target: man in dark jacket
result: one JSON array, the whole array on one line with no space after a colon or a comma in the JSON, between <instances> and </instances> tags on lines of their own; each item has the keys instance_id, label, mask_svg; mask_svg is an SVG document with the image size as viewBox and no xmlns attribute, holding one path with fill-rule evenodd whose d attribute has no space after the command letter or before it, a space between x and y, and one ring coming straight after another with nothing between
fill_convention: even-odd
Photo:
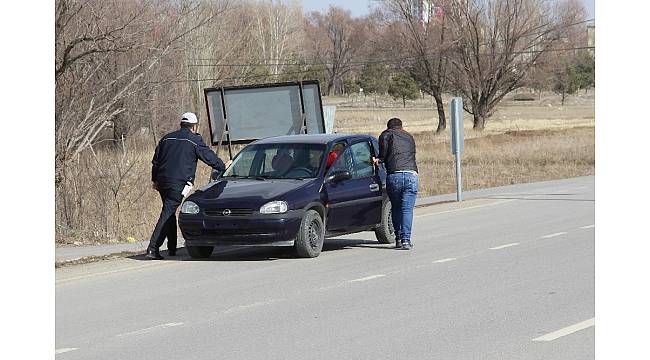
<instances>
[{"instance_id":1,"label":"man in dark jacket","mask_svg":"<svg viewBox=\"0 0 650 360\"><path fill-rule=\"evenodd\" d=\"M156 148L152 163L152 185L160 194L163 204L161 213L151 237L147 252L147 257L158 260L163 259L158 250L166 237L168 241L168 252L169 256L175 256L177 244L176 210L181 203L185 194L182 193L186 186L191 187L194 182L196 167L198 159L218 171L224 171L227 166L216 155L204 142L201 136L197 134L198 128L198 119L194 113L189 112L182 115L179 130L169 133L162 138Z\"/></svg>"},{"instance_id":2,"label":"man in dark jacket","mask_svg":"<svg viewBox=\"0 0 650 360\"><path fill-rule=\"evenodd\" d=\"M387 129L380 134L379 141L379 158L374 160L376 164L384 162L387 173L387 191L392 207L392 220L396 236L396 249L410 250L412 246L411 239L411 233L414 207L419 185L416 161L416 148L414 138L402 128L402 121L397 118L391 118L387 124Z\"/></svg>"}]
</instances>

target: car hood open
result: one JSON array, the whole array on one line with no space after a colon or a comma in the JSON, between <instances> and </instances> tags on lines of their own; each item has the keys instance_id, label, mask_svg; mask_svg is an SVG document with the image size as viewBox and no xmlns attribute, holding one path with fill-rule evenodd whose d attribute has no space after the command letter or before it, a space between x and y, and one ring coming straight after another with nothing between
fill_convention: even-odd
<instances>
[{"instance_id":1,"label":"car hood open","mask_svg":"<svg viewBox=\"0 0 650 360\"><path fill-rule=\"evenodd\" d=\"M269 201L276 200L282 200L283 195L291 191L298 189L315 181L316 179L295 180L289 179L270 179L266 180L246 179L236 179L232 180L220 180L199 189L187 199L208 207L252 208L257 208Z\"/></svg>"}]
</instances>

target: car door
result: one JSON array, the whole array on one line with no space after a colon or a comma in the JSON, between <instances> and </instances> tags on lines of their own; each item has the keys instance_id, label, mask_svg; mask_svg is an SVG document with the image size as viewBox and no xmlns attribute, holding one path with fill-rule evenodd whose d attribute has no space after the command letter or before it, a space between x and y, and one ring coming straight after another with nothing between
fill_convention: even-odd
<instances>
[{"instance_id":1,"label":"car door","mask_svg":"<svg viewBox=\"0 0 650 360\"><path fill-rule=\"evenodd\" d=\"M381 182L372 163L372 149L368 141L360 141L349 145L337 159L329 170L328 175L338 171L346 170L350 172L353 178L337 182L330 182L324 185L328 199L328 219L327 230L351 231L368 227L381 222L382 191Z\"/></svg>"}]
</instances>

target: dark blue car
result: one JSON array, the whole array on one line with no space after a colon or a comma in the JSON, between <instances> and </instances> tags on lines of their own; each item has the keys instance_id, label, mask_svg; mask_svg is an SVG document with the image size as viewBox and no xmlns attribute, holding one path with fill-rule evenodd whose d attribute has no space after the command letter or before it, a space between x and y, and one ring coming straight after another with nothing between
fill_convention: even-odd
<instances>
[{"instance_id":1,"label":"dark blue car","mask_svg":"<svg viewBox=\"0 0 650 360\"><path fill-rule=\"evenodd\" d=\"M299 257L317 257L323 246L324 238L362 231L374 230L379 243L394 243L389 201L384 187L386 176L383 166L374 166L371 158L379 153L377 139L367 135L318 134L278 136L255 141L247 146L234 158L231 166L216 180L190 195L182 205L179 222L188 252L192 258L205 258L210 256L215 245L292 246Z\"/></svg>"}]
</instances>

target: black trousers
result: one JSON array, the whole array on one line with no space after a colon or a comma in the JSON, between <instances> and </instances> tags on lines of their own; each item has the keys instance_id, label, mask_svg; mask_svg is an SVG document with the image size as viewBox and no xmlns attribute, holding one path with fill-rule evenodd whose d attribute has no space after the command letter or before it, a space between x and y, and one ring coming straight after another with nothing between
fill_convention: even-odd
<instances>
[{"instance_id":1,"label":"black trousers","mask_svg":"<svg viewBox=\"0 0 650 360\"><path fill-rule=\"evenodd\" d=\"M148 248L148 250L156 250L160 248L166 237L168 242L168 250L175 251L177 248L177 226L176 211L183 199L181 192L184 185L159 185L159 191L163 204L160 216L152 234Z\"/></svg>"}]
</instances>

